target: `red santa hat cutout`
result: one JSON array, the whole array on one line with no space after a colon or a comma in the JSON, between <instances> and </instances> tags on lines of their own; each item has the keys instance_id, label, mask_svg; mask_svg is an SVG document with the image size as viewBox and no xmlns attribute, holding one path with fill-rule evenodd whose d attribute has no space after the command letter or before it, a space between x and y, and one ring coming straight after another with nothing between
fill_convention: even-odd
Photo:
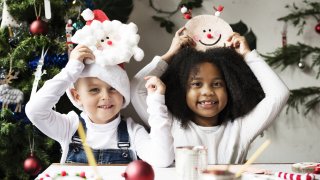
<instances>
[{"instance_id":1,"label":"red santa hat cutout","mask_svg":"<svg viewBox=\"0 0 320 180\"><path fill-rule=\"evenodd\" d=\"M186 33L193 39L196 44L195 48L198 50L204 51L210 48L217 47L221 47L225 46L225 43L227 39L233 32L233 31L230 25L225 21L219 17L223 9L223 6L217 6L219 7L214 9L216 9L216 11L215 15L199 15L192 18L185 24L186 29Z\"/></svg>"},{"instance_id":2,"label":"red santa hat cutout","mask_svg":"<svg viewBox=\"0 0 320 180\"><path fill-rule=\"evenodd\" d=\"M103 11L99 10L90 11L90 9L86 9L81 14L87 22L83 28L75 32L71 39L74 43L88 46L92 50L95 57L94 61L90 60L85 62L86 63L85 67L80 76L81 77L96 77L104 81L117 90L124 98L123 108L129 104L130 100L130 86L129 79L126 72L123 68L122 63L130 61L131 57L138 61L142 60L144 53L138 46L138 44L140 37L137 33L138 29L134 23L124 24L116 20L110 21ZM74 100L69 89L73 88L73 83L66 92L70 100L78 109L83 110L81 106Z\"/></svg>"}]
</instances>

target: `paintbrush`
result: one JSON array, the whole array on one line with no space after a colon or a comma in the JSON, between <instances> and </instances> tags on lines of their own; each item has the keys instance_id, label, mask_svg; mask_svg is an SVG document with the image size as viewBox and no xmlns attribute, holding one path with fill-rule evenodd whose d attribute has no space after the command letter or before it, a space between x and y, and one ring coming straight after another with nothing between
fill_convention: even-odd
<instances>
[{"instance_id":1,"label":"paintbrush","mask_svg":"<svg viewBox=\"0 0 320 180\"><path fill-rule=\"evenodd\" d=\"M252 164L265 149L270 145L271 141L272 140L266 140L252 155L245 164L242 165L239 170L235 175L235 178L239 178L244 171Z\"/></svg>"},{"instance_id":2,"label":"paintbrush","mask_svg":"<svg viewBox=\"0 0 320 180\"><path fill-rule=\"evenodd\" d=\"M94 157L93 153L91 149L88 145L86 141L86 136L84 130L84 129L81 122L79 122L78 133L82 141L82 144L86 154L88 161L89 166L93 166L92 167L94 171L95 176L97 180L102 180L102 178L99 174L97 167L97 164Z\"/></svg>"}]
</instances>

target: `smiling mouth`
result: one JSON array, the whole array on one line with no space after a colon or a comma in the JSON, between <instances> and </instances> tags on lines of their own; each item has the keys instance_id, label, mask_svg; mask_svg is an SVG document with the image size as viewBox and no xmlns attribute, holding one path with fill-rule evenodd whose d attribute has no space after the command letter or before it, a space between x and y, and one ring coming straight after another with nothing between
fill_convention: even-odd
<instances>
[{"instance_id":1,"label":"smiling mouth","mask_svg":"<svg viewBox=\"0 0 320 180\"><path fill-rule=\"evenodd\" d=\"M199 41L202 45L207 46L212 46L216 44L220 41L221 37L221 34L220 34L218 39L213 43L212 44L208 44L204 43L200 40Z\"/></svg>"},{"instance_id":2,"label":"smiling mouth","mask_svg":"<svg viewBox=\"0 0 320 180\"><path fill-rule=\"evenodd\" d=\"M102 106L98 106L98 108L107 109L109 109L113 107L113 105L100 105Z\"/></svg>"}]
</instances>

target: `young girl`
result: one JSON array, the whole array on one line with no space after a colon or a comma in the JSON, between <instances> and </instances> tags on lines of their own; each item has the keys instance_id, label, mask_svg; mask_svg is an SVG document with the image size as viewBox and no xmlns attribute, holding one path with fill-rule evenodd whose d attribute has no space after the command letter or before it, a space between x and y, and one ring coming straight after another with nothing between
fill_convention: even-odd
<instances>
[{"instance_id":1,"label":"young girl","mask_svg":"<svg viewBox=\"0 0 320 180\"><path fill-rule=\"evenodd\" d=\"M137 156L155 166L164 167L169 166L173 161L173 149L172 145L173 141L170 132L170 124L169 120L163 122L162 114L166 114L167 110L150 112L150 116L151 134L147 133L143 126L137 124L130 118L121 117L120 110L126 107L130 101L130 92L129 81L126 71L117 65L102 66L95 63L91 64L83 64L84 60L95 58L91 51L87 46L79 45L71 52L69 61L64 69L54 77L46 82L43 86L30 100L26 106L26 114L33 124L45 134L60 143L62 151L61 163L88 163L87 159L77 132L78 127L81 122L85 128L87 144L92 148L97 163L102 164L126 164L137 159ZM82 111L83 111L79 117L73 110L67 114L61 114L51 109L65 92L67 92L68 97L75 106ZM166 152L171 150L171 154Z\"/></svg>"},{"instance_id":2,"label":"young girl","mask_svg":"<svg viewBox=\"0 0 320 180\"><path fill-rule=\"evenodd\" d=\"M146 95L144 86L156 89L166 85L165 102L161 106L167 106L170 113L168 117L172 121L171 133L174 139L174 147L205 145L208 149L208 164L215 164L244 163L251 142L269 126L279 113L286 102L290 92L285 85L266 63L259 56L256 51L250 51L244 38L235 33L228 38L227 47L210 49L205 52L196 51L190 45L192 41L186 35L182 35L183 28L176 33L169 51L161 57L157 56L131 80L131 91L132 103L142 119L147 123L148 115L145 111L146 106L145 99ZM149 109L154 109L160 106L159 104L149 104ZM142 79L146 76L152 76L147 78L147 83ZM161 80L156 77L161 77L163 84Z\"/></svg>"}]
</instances>

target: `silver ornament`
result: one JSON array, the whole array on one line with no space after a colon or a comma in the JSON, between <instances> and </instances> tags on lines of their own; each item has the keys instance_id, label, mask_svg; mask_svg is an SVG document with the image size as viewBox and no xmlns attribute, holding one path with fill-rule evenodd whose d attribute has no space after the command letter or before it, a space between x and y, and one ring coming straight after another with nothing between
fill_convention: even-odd
<instances>
[{"instance_id":1,"label":"silver ornament","mask_svg":"<svg viewBox=\"0 0 320 180\"><path fill-rule=\"evenodd\" d=\"M301 70L302 69L305 67L305 63L303 61L299 61L298 66Z\"/></svg>"}]
</instances>

